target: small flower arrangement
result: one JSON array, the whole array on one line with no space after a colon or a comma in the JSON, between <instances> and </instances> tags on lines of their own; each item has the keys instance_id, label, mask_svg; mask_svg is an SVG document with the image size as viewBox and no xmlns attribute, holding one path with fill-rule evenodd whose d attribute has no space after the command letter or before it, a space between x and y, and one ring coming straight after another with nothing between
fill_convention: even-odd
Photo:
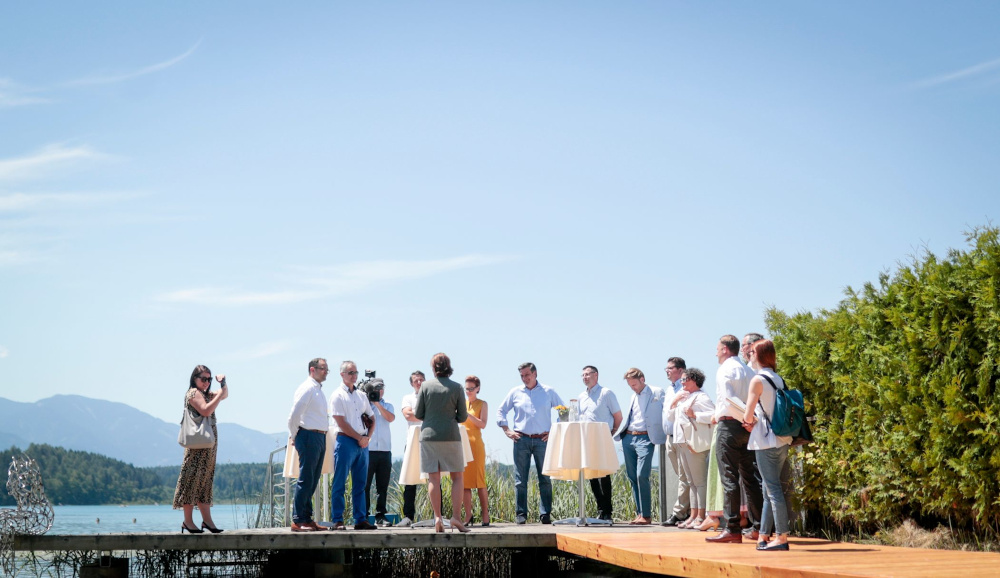
<instances>
[{"instance_id":1,"label":"small flower arrangement","mask_svg":"<svg viewBox=\"0 0 1000 578\"><path fill-rule=\"evenodd\" d=\"M554 408L558 413L558 417L560 422L564 422L568 421L569 412L569 408L563 405L559 405Z\"/></svg>"}]
</instances>

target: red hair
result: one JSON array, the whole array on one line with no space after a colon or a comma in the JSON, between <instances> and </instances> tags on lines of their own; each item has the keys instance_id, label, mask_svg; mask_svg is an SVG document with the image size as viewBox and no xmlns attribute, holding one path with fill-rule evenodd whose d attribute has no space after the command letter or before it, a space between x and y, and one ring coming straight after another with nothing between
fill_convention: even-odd
<instances>
[{"instance_id":1,"label":"red hair","mask_svg":"<svg viewBox=\"0 0 1000 578\"><path fill-rule=\"evenodd\" d=\"M750 349L754 354L760 366L770 368L776 371L776 351L773 342L767 339L763 339L756 342L750 345Z\"/></svg>"}]
</instances>

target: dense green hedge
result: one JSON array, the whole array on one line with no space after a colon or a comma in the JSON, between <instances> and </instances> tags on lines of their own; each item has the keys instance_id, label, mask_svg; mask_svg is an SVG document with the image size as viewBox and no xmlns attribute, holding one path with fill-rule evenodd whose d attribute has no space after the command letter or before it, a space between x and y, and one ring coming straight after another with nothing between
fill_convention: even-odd
<instances>
[{"instance_id":1,"label":"dense green hedge","mask_svg":"<svg viewBox=\"0 0 1000 578\"><path fill-rule=\"evenodd\" d=\"M834 310L789 315L771 307L765 318L776 343L780 373L804 391L811 413L818 418L814 430L817 443L806 450L804 504L810 510L844 525L864 527L909 516L985 526L1000 527L1000 395L997 388L1000 357L1000 246L997 228L987 227L969 232L967 251L952 250L944 260L928 253L915 258L892 274L882 274L877 287L869 283L861 291L847 290L845 299Z\"/></svg>"}]
</instances>

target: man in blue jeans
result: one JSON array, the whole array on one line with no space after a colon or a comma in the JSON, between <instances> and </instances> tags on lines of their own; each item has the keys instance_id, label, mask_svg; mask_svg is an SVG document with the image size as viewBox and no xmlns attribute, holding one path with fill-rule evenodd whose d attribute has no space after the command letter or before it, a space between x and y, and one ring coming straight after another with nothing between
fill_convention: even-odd
<instances>
[{"instance_id":1,"label":"man in blue jeans","mask_svg":"<svg viewBox=\"0 0 1000 578\"><path fill-rule=\"evenodd\" d=\"M634 393L628 405L628 413L614 439L621 441L627 476L631 484L637 517L629 523L633 525L648 525L652 522L650 477L655 445L665 444L666 440L662 422L662 413L665 394L663 389L646 385L643 372L636 368L631 368L625 373L624 378Z\"/></svg>"},{"instance_id":2,"label":"man in blue jeans","mask_svg":"<svg viewBox=\"0 0 1000 578\"><path fill-rule=\"evenodd\" d=\"M325 451L328 423L326 408L326 399L322 389L322 382L326 380L328 369L327 360L320 358L309 361L308 368L310 377L297 388L293 400L293 406L287 423L290 434L290 444L298 454L299 472L295 490L291 530L297 533L323 530L313 519L312 497L320 478Z\"/></svg>"},{"instance_id":3,"label":"man in blue jeans","mask_svg":"<svg viewBox=\"0 0 1000 578\"><path fill-rule=\"evenodd\" d=\"M527 519L527 487L530 463L534 459L540 494L540 523L551 524L552 487L550 478L542 474L542 470L551 422L551 412L554 407L564 404L555 390L537 381L537 368L532 362L522 363L518 368L523 385L512 389L498 408L498 424L509 438L514 441L514 453L516 504L516 524L525 524ZM513 409L513 427L509 427L506 415Z\"/></svg>"},{"instance_id":4,"label":"man in blue jeans","mask_svg":"<svg viewBox=\"0 0 1000 578\"><path fill-rule=\"evenodd\" d=\"M368 469L370 436L376 428L374 424L374 412L365 394L354 387L358 376L356 364L351 361L344 361L340 368L342 383L330 396L330 415L334 422L334 428L337 433L334 454L334 476L332 484L331 515L334 530L346 530L344 519L346 482L349 473L352 481L352 501L354 530L371 530L377 528L367 520L367 503L365 493L365 485ZM372 420L372 428L366 428L361 415L368 415Z\"/></svg>"}]
</instances>

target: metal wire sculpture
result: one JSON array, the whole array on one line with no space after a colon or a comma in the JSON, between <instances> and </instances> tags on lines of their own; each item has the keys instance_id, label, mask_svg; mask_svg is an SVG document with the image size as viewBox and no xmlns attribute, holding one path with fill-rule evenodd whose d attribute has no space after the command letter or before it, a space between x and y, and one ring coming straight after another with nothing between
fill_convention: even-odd
<instances>
[{"instance_id":1,"label":"metal wire sculpture","mask_svg":"<svg viewBox=\"0 0 1000 578\"><path fill-rule=\"evenodd\" d=\"M54 510L46 497L39 467L35 461L26 455L14 455L8 471L7 491L17 504L16 509L4 508L0 509L0 565L6 575L12 575L14 571L13 539L15 535L34 535L43 534L51 528L54 520Z\"/></svg>"}]
</instances>

